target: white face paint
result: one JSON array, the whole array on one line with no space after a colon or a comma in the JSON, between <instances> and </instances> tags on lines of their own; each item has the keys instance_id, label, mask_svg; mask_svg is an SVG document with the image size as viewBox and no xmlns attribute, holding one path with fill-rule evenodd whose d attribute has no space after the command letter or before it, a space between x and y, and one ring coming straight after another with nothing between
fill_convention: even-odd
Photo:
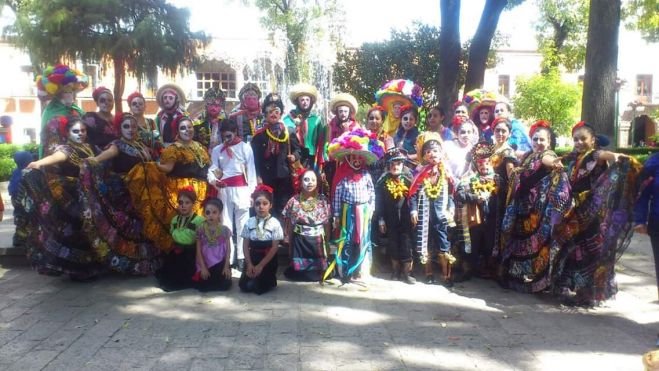
<instances>
[{"instance_id":1,"label":"white face paint","mask_svg":"<svg viewBox=\"0 0 659 371\"><path fill-rule=\"evenodd\" d=\"M344 123L342 122L347 122L350 117L350 108L347 106L339 106L337 109L337 116L339 120L339 122Z\"/></svg>"},{"instance_id":2,"label":"white face paint","mask_svg":"<svg viewBox=\"0 0 659 371\"><path fill-rule=\"evenodd\" d=\"M184 120L179 122L178 131L178 135L180 140L186 142L191 141L193 137L194 131L192 122L188 120Z\"/></svg>"},{"instance_id":3,"label":"white face paint","mask_svg":"<svg viewBox=\"0 0 659 371\"><path fill-rule=\"evenodd\" d=\"M98 101L97 104L100 112L109 113L112 111L114 104L114 100L112 94L106 92L99 95Z\"/></svg>"},{"instance_id":4,"label":"white face paint","mask_svg":"<svg viewBox=\"0 0 659 371\"><path fill-rule=\"evenodd\" d=\"M317 178L315 174L315 173L308 171L306 172L305 172L302 178L302 186L303 190L309 193L313 192L316 189L317 185Z\"/></svg>"},{"instance_id":5,"label":"white face paint","mask_svg":"<svg viewBox=\"0 0 659 371\"><path fill-rule=\"evenodd\" d=\"M163 107L166 109L173 109L176 103L176 95L172 93L168 92L164 93L161 99Z\"/></svg>"},{"instance_id":6,"label":"white face paint","mask_svg":"<svg viewBox=\"0 0 659 371\"><path fill-rule=\"evenodd\" d=\"M138 97L136 97L131 101L130 106L130 111L135 115L141 115L144 113L145 109L145 102L142 98Z\"/></svg>"},{"instance_id":7,"label":"white face paint","mask_svg":"<svg viewBox=\"0 0 659 371\"><path fill-rule=\"evenodd\" d=\"M68 107L72 106L72 105L74 102L75 96L73 92L65 92L60 95L60 99L61 103Z\"/></svg>"},{"instance_id":8,"label":"white face paint","mask_svg":"<svg viewBox=\"0 0 659 371\"><path fill-rule=\"evenodd\" d=\"M126 119L122 121L120 129L121 129L121 133L122 137L129 141L135 139L137 135L137 122L132 119Z\"/></svg>"},{"instance_id":9,"label":"white face paint","mask_svg":"<svg viewBox=\"0 0 659 371\"><path fill-rule=\"evenodd\" d=\"M71 142L78 143L83 143L86 141L87 131L86 126L79 122L70 127L69 130L68 134L68 138Z\"/></svg>"}]
</instances>

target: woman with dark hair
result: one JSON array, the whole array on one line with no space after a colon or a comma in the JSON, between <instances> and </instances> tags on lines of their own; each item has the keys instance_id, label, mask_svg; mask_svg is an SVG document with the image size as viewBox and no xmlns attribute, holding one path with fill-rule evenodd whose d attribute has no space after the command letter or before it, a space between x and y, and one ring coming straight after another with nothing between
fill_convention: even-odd
<instances>
[{"instance_id":1,"label":"woman with dark hair","mask_svg":"<svg viewBox=\"0 0 659 371\"><path fill-rule=\"evenodd\" d=\"M328 243L331 212L328 199L318 192L319 175L312 170L306 170L300 176L300 193L289 200L283 212L285 220L285 227L284 242L288 244L290 266L285 270L284 274L288 279L296 281L320 281L323 273L327 267L326 248Z\"/></svg>"},{"instance_id":2,"label":"woman with dark hair","mask_svg":"<svg viewBox=\"0 0 659 371\"><path fill-rule=\"evenodd\" d=\"M417 153L416 144L419 133L417 126L419 119L419 114L417 108L412 105L403 105L400 109L401 122L399 128L398 128L394 137L394 145L403 151L400 152L410 161L416 161L417 157Z\"/></svg>"},{"instance_id":3,"label":"woman with dark hair","mask_svg":"<svg viewBox=\"0 0 659 371\"><path fill-rule=\"evenodd\" d=\"M25 225L17 225L17 232L25 235L28 256L32 264L40 274L56 275L67 274L74 280L88 280L105 270L104 266L98 263L86 233L83 232L79 196L79 176L80 168L84 160L94 156L94 151L86 142L87 128L79 117L71 117L59 116L60 136L65 138L64 144L56 146L51 154L37 161L29 163L26 168L31 170L24 174L19 186L16 204L23 208L20 212L24 217Z\"/></svg>"},{"instance_id":4,"label":"woman with dark hair","mask_svg":"<svg viewBox=\"0 0 659 371\"><path fill-rule=\"evenodd\" d=\"M151 274L160 266L160 251L143 234L143 222L135 206L130 197L129 187L139 186L139 183L133 183L129 172L137 165L152 161L151 152L138 138L138 126L136 118L131 113L124 113L115 120L116 131L121 132L121 138L110 142L105 151L83 163L80 174L81 202L84 229L90 240L98 258L113 270L124 273L144 275Z\"/></svg>"},{"instance_id":5,"label":"woman with dark hair","mask_svg":"<svg viewBox=\"0 0 659 371\"><path fill-rule=\"evenodd\" d=\"M138 127L138 132L139 140L151 150L151 154L154 160L157 160L163 148L163 145L161 141L160 132L156 124L155 120L145 117L146 102L144 96L140 93L136 91L129 95L126 100L129 107L130 111L137 121Z\"/></svg>"},{"instance_id":6,"label":"woman with dark hair","mask_svg":"<svg viewBox=\"0 0 659 371\"><path fill-rule=\"evenodd\" d=\"M629 242L632 234L633 220L632 210L636 195L635 182L641 166L627 156L600 149L608 143L608 138L597 136L592 126L584 122L580 122L571 129L575 148L563 160L569 179L574 202L574 210L567 219L564 233L572 236L567 248L569 252L556 286L558 292L569 305L593 306L615 295L617 291L614 268L615 263Z\"/></svg>"},{"instance_id":7,"label":"woman with dark hair","mask_svg":"<svg viewBox=\"0 0 659 371\"><path fill-rule=\"evenodd\" d=\"M114 118L112 111L114 107L114 98L112 92L107 88L102 86L97 88L93 91L92 96L98 108L98 112L88 112L82 117L88 129L88 143L98 152L103 150L114 140L118 138L117 132L115 131Z\"/></svg>"},{"instance_id":8,"label":"woman with dark hair","mask_svg":"<svg viewBox=\"0 0 659 371\"><path fill-rule=\"evenodd\" d=\"M539 120L530 129L534 151L527 154L518 170L511 174L508 201L502 225L502 239L501 266L503 285L521 292L540 292L552 286L555 275L556 265L565 245L565 237L558 232L560 226L572 206L571 194L568 179L560 159L553 151L555 144L555 138L548 122Z\"/></svg>"}]
</instances>

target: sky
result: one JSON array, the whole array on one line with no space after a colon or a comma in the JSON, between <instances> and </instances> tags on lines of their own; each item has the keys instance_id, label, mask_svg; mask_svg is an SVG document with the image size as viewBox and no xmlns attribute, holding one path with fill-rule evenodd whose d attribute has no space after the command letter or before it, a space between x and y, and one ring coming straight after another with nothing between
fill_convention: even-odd
<instances>
[{"instance_id":1,"label":"sky","mask_svg":"<svg viewBox=\"0 0 659 371\"><path fill-rule=\"evenodd\" d=\"M388 38L391 28L404 29L415 21L439 26L440 19L439 0L407 0L415 6L401 6L401 0L338 0L343 4L348 46L358 46L365 42L383 41ZM245 6L244 0L169 0L175 5L189 8L191 13L191 29L201 30L211 34L221 34L225 37L229 34L234 38L266 37L266 33L260 27L258 10ZM500 19L498 30L509 37L509 47L515 49L535 49L535 40L533 22L538 15L533 0L528 0L510 11L504 11ZM461 12L461 37L463 42L472 37L476 30L485 0L463 0Z\"/></svg>"}]
</instances>

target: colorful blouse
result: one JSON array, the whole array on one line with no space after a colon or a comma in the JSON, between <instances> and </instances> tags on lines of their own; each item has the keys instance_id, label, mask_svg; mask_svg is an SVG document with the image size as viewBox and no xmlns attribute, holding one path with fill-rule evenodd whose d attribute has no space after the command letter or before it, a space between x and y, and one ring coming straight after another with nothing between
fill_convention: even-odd
<instances>
[{"instance_id":1,"label":"colorful blouse","mask_svg":"<svg viewBox=\"0 0 659 371\"><path fill-rule=\"evenodd\" d=\"M199 225L204 222L204 218L198 215L194 214L190 216L185 216L177 215L171 220L170 227L170 233L175 242L180 245L191 245L195 244L197 230Z\"/></svg>"},{"instance_id":2,"label":"colorful blouse","mask_svg":"<svg viewBox=\"0 0 659 371\"><path fill-rule=\"evenodd\" d=\"M328 222L331 212L328 200L324 195L321 195L301 201L301 196L298 195L291 198L286 205L283 212L284 217L289 218L294 225L317 226L322 225Z\"/></svg>"},{"instance_id":3,"label":"colorful blouse","mask_svg":"<svg viewBox=\"0 0 659 371\"><path fill-rule=\"evenodd\" d=\"M212 267L222 262L231 248L231 242L232 232L228 227L221 225L211 226L208 222L204 221L198 227L196 231L196 237L200 247L203 258L207 268ZM197 263L197 270L200 271L200 267Z\"/></svg>"}]
</instances>

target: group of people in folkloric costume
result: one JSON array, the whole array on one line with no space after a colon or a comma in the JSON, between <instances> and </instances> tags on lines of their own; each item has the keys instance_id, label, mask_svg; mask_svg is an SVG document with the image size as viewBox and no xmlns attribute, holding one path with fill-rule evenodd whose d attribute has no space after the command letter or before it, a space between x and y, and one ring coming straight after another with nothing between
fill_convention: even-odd
<instances>
[{"instance_id":1,"label":"group of people in folkloric costume","mask_svg":"<svg viewBox=\"0 0 659 371\"><path fill-rule=\"evenodd\" d=\"M213 87L204 94L205 112L195 121L185 111L185 94L176 84L165 84L156 93L160 108L155 121L144 117L145 98L137 91L126 98L131 112L112 114L114 98L110 90L100 86L92 94L99 111L84 113L75 105L75 94L87 86L84 75L63 65L48 68L37 83L41 96L50 101L43 115L41 159L29 163L13 190L17 232L28 248L29 259L39 272L87 280L109 270L138 275L155 274L159 286L167 291L193 287L203 291L230 289L232 267L241 270L240 290L262 294L276 287L279 243L287 247L290 263L283 272L289 280L324 282L336 276L343 283L362 282L384 254L393 278L412 285L418 280L446 285L475 276L496 279L502 286L525 292L551 291L574 305L594 305L616 294L614 266L633 230L632 216L639 166L632 158L604 150L606 138L598 136L587 122L573 127L574 151L560 158L554 151L555 137L548 122L535 122L527 136L521 122L513 118L507 101L485 90L469 91L449 115L437 106L426 111L426 131L419 130L422 87L409 80L391 80L375 93L376 104L367 112L364 128L355 118L359 104L350 94L338 93L328 103L334 118L326 123L313 109L320 96L311 84L294 85L288 97L294 108L285 114L283 97L273 92L263 96L258 86L249 82L238 92L239 103L227 116L225 93ZM643 232L648 200L653 203L651 163L642 180L642 201L636 207L636 230ZM415 260L423 266L421 276L413 274Z\"/></svg>"}]
</instances>

